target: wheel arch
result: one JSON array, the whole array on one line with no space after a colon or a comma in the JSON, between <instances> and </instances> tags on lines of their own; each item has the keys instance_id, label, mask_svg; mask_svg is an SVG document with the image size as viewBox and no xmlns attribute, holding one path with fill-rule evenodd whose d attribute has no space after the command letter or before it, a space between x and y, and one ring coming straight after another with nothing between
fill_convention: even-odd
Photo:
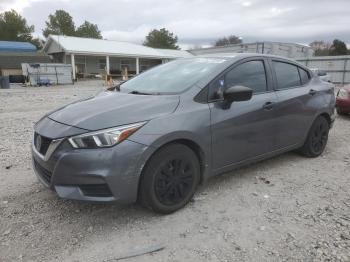
<instances>
[{"instance_id":1,"label":"wheel arch","mask_svg":"<svg viewBox=\"0 0 350 262\"><path fill-rule=\"evenodd\" d=\"M137 198L139 198L141 185L142 181L142 178L144 174L144 171L148 163L152 157L154 155L160 150L167 146L171 145L172 144L181 144L186 146L192 150L195 154L198 159L200 166L200 184L203 184L208 176L205 174L208 172L209 168L208 160L208 156L202 146L199 145L199 143L190 138L178 137L180 138L176 138L165 141L161 144L157 146L155 150L151 153L145 161L145 163L142 167L139 177L138 183L138 187L137 191L138 193Z\"/></svg>"},{"instance_id":2,"label":"wheel arch","mask_svg":"<svg viewBox=\"0 0 350 262\"><path fill-rule=\"evenodd\" d=\"M308 128L306 129L302 142L303 140L302 144L304 144L306 140L310 130L313 124L318 117L323 117L328 121L326 122L330 125L328 126L331 127L332 123L331 117L329 113L325 111L320 111L322 112L317 113L310 123L309 124Z\"/></svg>"},{"instance_id":3,"label":"wheel arch","mask_svg":"<svg viewBox=\"0 0 350 262\"><path fill-rule=\"evenodd\" d=\"M314 119L316 119L321 116L325 118L327 120L329 127L331 127L331 123L332 123L330 115L326 112L324 112L320 114Z\"/></svg>"}]
</instances>

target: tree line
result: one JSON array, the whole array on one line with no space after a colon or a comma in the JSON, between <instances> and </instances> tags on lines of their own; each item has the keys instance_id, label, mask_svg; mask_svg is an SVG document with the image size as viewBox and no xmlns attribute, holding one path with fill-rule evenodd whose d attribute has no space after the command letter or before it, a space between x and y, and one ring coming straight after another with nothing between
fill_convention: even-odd
<instances>
[{"instance_id":1,"label":"tree line","mask_svg":"<svg viewBox=\"0 0 350 262\"><path fill-rule=\"evenodd\" d=\"M56 10L54 14L50 14L47 21L45 22L46 26L41 32L46 39L50 34L55 35L60 35L80 37L102 39L101 31L99 30L98 25L87 21L77 27L76 26L71 15L67 12L63 10ZM33 37L35 29L34 25L28 25L27 20L14 10L10 10L2 13L0 13L0 41L20 41L29 42L35 45L39 49L41 49L45 41L39 38ZM150 31L148 35L147 35L143 44L150 47L159 48L179 49L178 43L178 37L164 28L159 30L155 29Z\"/></svg>"},{"instance_id":2,"label":"tree line","mask_svg":"<svg viewBox=\"0 0 350 262\"><path fill-rule=\"evenodd\" d=\"M102 35L98 25L85 20L84 23L78 26L75 25L73 18L69 13L63 10L56 10L55 13L49 15L47 20L45 23L45 27L42 31L44 37L47 38L50 34L102 39ZM15 11L15 10L11 10L0 13L0 40L7 41L18 41L31 42L39 49L41 49L45 41L32 35L34 33L35 29L34 25L28 25L27 20ZM173 33L164 28L151 30L145 38L143 45L156 48L179 49L178 42L178 37ZM313 41L310 45L315 51L315 56L325 56L346 55L350 53L345 43L339 39L335 39L332 43L325 42L321 40ZM218 39L212 44L215 46L224 46L242 43L242 38L235 35L230 35Z\"/></svg>"},{"instance_id":3,"label":"tree line","mask_svg":"<svg viewBox=\"0 0 350 262\"><path fill-rule=\"evenodd\" d=\"M350 51L347 47L346 43L338 39L334 39L332 43L323 41L321 40L316 40L309 44L309 45L315 52L315 56L333 56L346 55L350 55Z\"/></svg>"},{"instance_id":4,"label":"tree line","mask_svg":"<svg viewBox=\"0 0 350 262\"><path fill-rule=\"evenodd\" d=\"M83 37L102 39L101 31L99 30L97 25L86 21L81 25L77 27L75 25L72 16L67 12L63 10L57 10L54 14L50 14L47 21L45 22L46 26L42 31L43 35L47 38L49 34ZM43 44L43 39L33 37L32 33L34 33L35 29L34 25L28 25L26 19L19 14L15 10L11 10L1 13L0 14L0 40L7 41L21 41L30 42L40 49Z\"/></svg>"}]
</instances>

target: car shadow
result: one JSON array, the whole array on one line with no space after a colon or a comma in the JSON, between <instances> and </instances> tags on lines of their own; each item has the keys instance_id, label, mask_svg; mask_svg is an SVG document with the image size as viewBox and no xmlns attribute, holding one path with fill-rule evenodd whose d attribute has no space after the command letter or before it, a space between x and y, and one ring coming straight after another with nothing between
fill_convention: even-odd
<instances>
[{"instance_id":1,"label":"car shadow","mask_svg":"<svg viewBox=\"0 0 350 262\"><path fill-rule=\"evenodd\" d=\"M113 203L94 203L60 199L54 192L43 187L40 183L36 182L26 191L9 198L8 208L2 210L2 224L12 228L13 235L11 241L15 246L17 241L26 246L41 246L47 248L54 248L59 253L67 248L72 251L75 247L76 241L80 244L93 238L102 239L112 231L116 237L127 232L146 232L167 222L176 223L176 221L182 221L176 230L183 230L187 227L192 225L198 215L207 212L209 208L203 208L203 205L210 206L215 205L215 197L223 191L235 193L235 189L239 188L244 183L254 183L257 172L263 170L267 180L274 180L267 175L270 167L287 165L292 161L297 161L303 157L291 152L232 171L209 179L205 184L200 186L193 200L184 208L172 214L166 216L155 213L136 204L124 205ZM197 200L204 193L206 197L204 201ZM45 232L45 241L43 241L43 232ZM187 218L192 218L187 223ZM28 234L30 237L22 237ZM48 234L55 237L47 237Z\"/></svg>"},{"instance_id":2,"label":"car shadow","mask_svg":"<svg viewBox=\"0 0 350 262\"><path fill-rule=\"evenodd\" d=\"M56 194L38 184L34 187L40 188L40 192L32 199L45 207L45 210L39 212L48 214L53 213L59 216L63 219L66 218L72 220L79 219L80 222L92 220L98 220L106 226L109 224L115 225L117 221L119 226L130 222L130 219L136 220L141 217L143 221L148 219L157 218L162 216L142 207L136 203L132 204L124 205L116 203L95 203L72 200L66 200L59 198ZM287 165L291 161L296 161L304 158L293 152L289 152L284 154L243 167L209 178L204 184L200 185L195 195L195 197L204 192L209 195L217 193L218 188L221 188L227 186L233 186L235 185L230 183L239 183L239 180L254 179L257 170L268 170L270 166L280 166ZM43 204L43 202L47 202L47 204Z\"/></svg>"}]
</instances>

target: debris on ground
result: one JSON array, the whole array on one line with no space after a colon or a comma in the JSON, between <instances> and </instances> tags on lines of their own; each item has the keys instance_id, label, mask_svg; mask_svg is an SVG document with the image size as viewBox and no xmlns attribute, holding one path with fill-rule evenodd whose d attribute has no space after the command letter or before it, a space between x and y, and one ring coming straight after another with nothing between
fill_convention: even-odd
<instances>
[{"instance_id":1,"label":"debris on ground","mask_svg":"<svg viewBox=\"0 0 350 262\"><path fill-rule=\"evenodd\" d=\"M127 255L123 255L119 257L115 258L104 260L106 262L118 261L126 259L135 257L140 256L147 254L151 254L162 250L166 247L162 245L156 245L154 246L146 247L146 248L134 251L129 252Z\"/></svg>"}]
</instances>

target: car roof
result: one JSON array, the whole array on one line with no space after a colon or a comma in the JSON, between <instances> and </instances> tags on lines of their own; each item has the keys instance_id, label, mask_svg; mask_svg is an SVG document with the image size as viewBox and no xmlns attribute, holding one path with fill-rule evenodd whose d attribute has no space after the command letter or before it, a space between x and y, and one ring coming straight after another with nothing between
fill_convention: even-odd
<instances>
[{"instance_id":1,"label":"car roof","mask_svg":"<svg viewBox=\"0 0 350 262\"><path fill-rule=\"evenodd\" d=\"M311 73L313 73L308 67L294 60L293 59L275 55L268 54L252 53L215 53L211 54L199 55L189 58L184 58L187 59L194 59L199 57L202 58L209 58L224 59L228 61L226 62L232 63L242 59L249 58L260 57L264 57L281 60L298 66L310 72Z\"/></svg>"}]
</instances>

